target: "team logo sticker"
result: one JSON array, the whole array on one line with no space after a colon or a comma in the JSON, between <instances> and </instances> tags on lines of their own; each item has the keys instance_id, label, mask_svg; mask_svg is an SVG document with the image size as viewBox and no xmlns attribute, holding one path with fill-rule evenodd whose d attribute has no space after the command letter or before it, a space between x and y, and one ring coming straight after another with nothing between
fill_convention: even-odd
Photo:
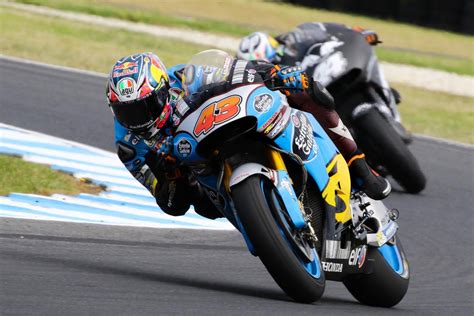
<instances>
[{"instance_id":1,"label":"team logo sticker","mask_svg":"<svg viewBox=\"0 0 474 316\"><path fill-rule=\"evenodd\" d=\"M260 113L266 113L270 108L273 103L273 97L269 94L268 95L267 93L256 96L253 105L255 110Z\"/></svg>"},{"instance_id":2,"label":"team logo sticker","mask_svg":"<svg viewBox=\"0 0 474 316\"><path fill-rule=\"evenodd\" d=\"M123 96L128 97L134 93L135 89L135 82L133 79L129 78L122 78L118 83L118 89L121 96Z\"/></svg>"},{"instance_id":3,"label":"team logo sticker","mask_svg":"<svg viewBox=\"0 0 474 316\"><path fill-rule=\"evenodd\" d=\"M186 158L190 156L192 152L192 144L186 139L182 139L178 142L177 147L177 151L181 158Z\"/></svg>"},{"instance_id":4,"label":"team logo sticker","mask_svg":"<svg viewBox=\"0 0 474 316\"><path fill-rule=\"evenodd\" d=\"M352 266L356 266L357 265L359 269L364 265L366 257L367 251L367 247L365 244L364 246L353 249L350 254L348 261L348 264Z\"/></svg>"},{"instance_id":5,"label":"team logo sticker","mask_svg":"<svg viewBox=\"0 0 474 316\"><path fill-rule=\"evenodd\" d=\"M293 114L292 120L294 124L294 132L293 137L292 148L293 152L299 156L303 160L307 160L313 148L314 144L313 129L310 122L305 115L301 112L297 112L296 114Z\"/></svg>"},{"instance_id":6,"label":"team logo sticker","mask_svg":"<svg viewBox=\"0 0 474 316\"><path fill-rule=\"evenodd\" d=\"M119 77L121 77L129 75L133 75L137 73L138 73L138 64L135 62L124 62L124 63L117 65L114 67L113 76L114 78Z\"/></svg>"}]
</instances>

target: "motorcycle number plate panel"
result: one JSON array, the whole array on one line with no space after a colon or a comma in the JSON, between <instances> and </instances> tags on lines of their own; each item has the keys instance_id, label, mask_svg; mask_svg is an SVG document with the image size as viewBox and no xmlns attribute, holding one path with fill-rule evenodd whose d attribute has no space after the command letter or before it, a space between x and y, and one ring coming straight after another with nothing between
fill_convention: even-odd
<instances>
[{"instance_id":1,"label":"motorcycle number plate panel","mask_svg":"<svg viewBox=\"0 0 474 316\"><path fill-rule=\"evenodd\" d=\"M223 94L210 98L197 109L182 121L178 127L177 132L186 132L194 137L199 142L226 124L239 119L247 115L246 106L249 95L260 85L254 84L256 85L248 85L233 89Z\"/></svg>"}]
</instances>

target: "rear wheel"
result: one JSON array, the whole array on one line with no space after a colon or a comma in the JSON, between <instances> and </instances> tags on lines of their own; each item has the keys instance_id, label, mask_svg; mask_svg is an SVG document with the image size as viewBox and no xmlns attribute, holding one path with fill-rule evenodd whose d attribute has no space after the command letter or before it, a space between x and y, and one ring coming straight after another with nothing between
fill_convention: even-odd
<instances>
[{"instance_id":1,"label":"rear wheel","mask_svg":"<svg viewBox=\"0 0 474 316\"><path fill-rule=\"evenodd\" d=\"M268 179L260 175L253 175L232 188L233 199L240 219L260 259L279 286L291 297L298 302L309 303L316 301L322 296L325 286L325 280L318 256L314 248L310 248L304 237L295 230L287 214L286 209L276 189Z\"/></svg>"},{"instance_id":2,"label":"rear wheel","mask_svg":"<svg viewBox=\"0 0 474 316\"><path fill-rule=\"evenodd\" d=\"M406 144L390 124L380 113L377 109L373 108L354 119L354 126L356 130L357 140L368 157L368 160L380 164L387 169L394 179L410 193L417 193L423 190L426 184L426 179L415 157L409 150Z\"/></svg>"},{"instance_id":3,"label":"rear wheel","mask_svg":"<svg viewBox=\"0 0 474 316\"><path fill-rule=\"evenodd\" d=\"M403 298L407 291L409 283L409 269L402 246L398 240L396 244L387 244L379 248L370 248L367 255L366 264L371 263L373 268L370 274L351 275L344 280L343 283L352 295L360 302L367 305L383 307L391 307L399 303Z\"/></svg>"}]
</instances>

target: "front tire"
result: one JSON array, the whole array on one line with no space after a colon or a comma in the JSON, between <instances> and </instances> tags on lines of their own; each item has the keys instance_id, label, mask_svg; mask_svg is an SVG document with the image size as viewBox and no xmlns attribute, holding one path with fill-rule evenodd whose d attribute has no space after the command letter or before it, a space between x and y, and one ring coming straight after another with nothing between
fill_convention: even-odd
<instances>
[{"instance_id":1,"label":"front tire","mask_svg":"<svg viewBox=\"0 0 474 316\"><path fill-rule=\"evenodd\" d=\"M409 150L405 143L395 130L376 108L372 108L365 113L354 119L354 125L358 142L367 154L369 160L381 165L386 168L396 181L410 193L416 194L423 190L426 185L426 179L415 157Z\"/></svg>"},{"instance_id":2,"label":"front tire","mask_svg":"<svg viewBox=\"0 0 474 316\"><path fill-rule=\"evenodd\" d=\"M399 303L403 298L408 290L409 282L409 269L403 249L398 239L395 245L385 245L385 247L398 247L395 249L391 249L392 255L397 253L401 256L398 265L394 263L390 264L378 248L371 248L368 252L366 261L373 263L373 269L370 274L351 275L344 280L343 283L352 295L360 302L366 305L382 307L391 307Z\"/></svg>"},{"instance_id":3,"label":"front tire","mask_svg":"<svg viewBox=\"0 0 474 316\"><path fill-rule=\"evenodd\" d=\"M288 235L284 232L286 228L279 224L275 214L276 209L274 203L270 201L271 195L275 196L276 189L268 179L260 175L253 175L232 188L233 199L240 219L260 259L277 284L291 297L298 302L309 303L316 301L322 296L325 288L325 278L316 251L312 249L314 253L314 262L305 262L296 249L292 249L292 244L288 239Z\"/></svg>"}]
</instances>

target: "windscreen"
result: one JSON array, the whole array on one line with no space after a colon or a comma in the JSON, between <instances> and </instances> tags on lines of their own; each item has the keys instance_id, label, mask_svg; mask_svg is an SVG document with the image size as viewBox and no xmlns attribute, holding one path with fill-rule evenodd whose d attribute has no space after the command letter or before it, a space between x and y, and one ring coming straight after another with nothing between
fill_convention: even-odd
<instances>
[{"instance_id":1,"label":"windscreen","mask_svg":"<svg viewBox=\"0 0 474 316\"><path fill-rule=\"evenodd\" d=\"M202 87L207 87L227 81L232 65L234 58L224 51L212 49L213 50L207 50L194 55L184 68L182 79L184 91L187 96L191 96L194 94L199 92Z\"/></svg>"}]
</instances>

